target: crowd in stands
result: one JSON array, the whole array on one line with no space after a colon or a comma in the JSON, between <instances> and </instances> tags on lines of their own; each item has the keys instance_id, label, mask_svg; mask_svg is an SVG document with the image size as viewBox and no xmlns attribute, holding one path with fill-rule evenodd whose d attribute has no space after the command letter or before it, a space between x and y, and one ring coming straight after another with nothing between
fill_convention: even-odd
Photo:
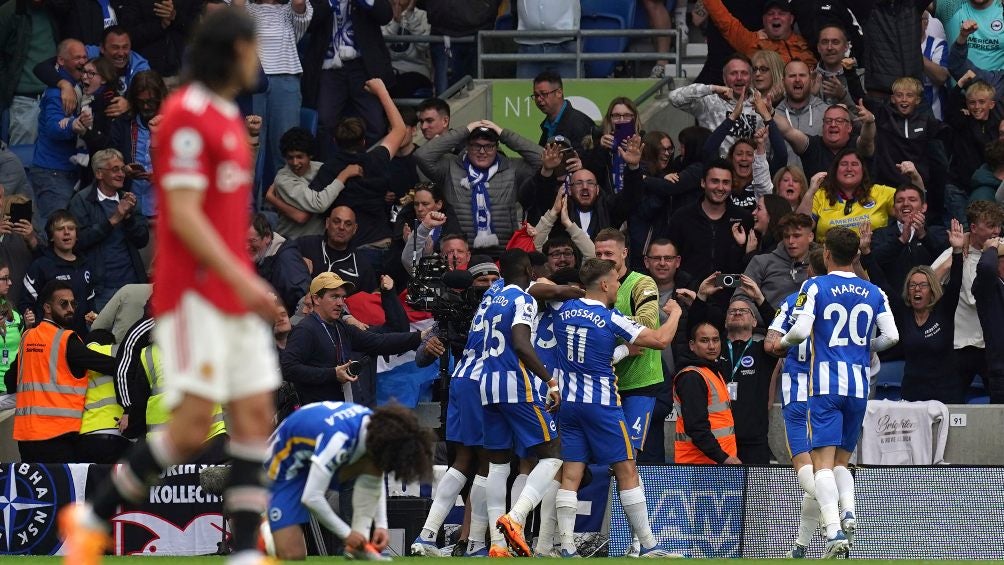
<instances>
[{"instance_id":1,"label":"crowd in stands","mask_svg":"<svg viewBox=\"0 0 1004 565\"><path fill-rule=\"evenodd\" d=\"M834 227L849 227L861 235L860 267L889 295L904 342L882 361L904 360L902 399L965 402L978 375L992 403L1004 402L1004 154L1004 48L1000 44L1004 15L1001 0L698 0L637 0L653 28L702 29L708 43L707 63L693 82L669 92L669 103L692 117L676 137L646 128L636 102L621 96L611 101L599 124L571 105L563 80L576 72L566 64L521 61L516 71L540 113L540 138L528 140L498 118L454 124L449 101L434 97L463 75L475 74L476 46L465 42L409 43L382 36L429 35L463 38L491 28L503 14L520 30L579 29L580 0L8 0L0 6L0 102L10 123L0 159L0 284L2 407L15 407L15 394L41 395L50 370L82 378L77 401L52 407L77 413L85 428L14 425L25 457L115 461L123 448L118 439L43 453L29 444L42 433L137 437L164 422L157 347L150 343L150 267L158 206L151 181L151 138L163 99L183 80L186 38L205 12L246 9L259 25L260 87L239 97L261 189L245 250L287 314L274 327L287 393L305 401L348 399L375 404L376 356L446 347L411 330L403 296L417 258L438 253L453 270L484 269L510 245L532 250L541 278L576 268L591 256L613 260L625 277L634 272L650 281L660 306L673 297L684 306L682 329L661 357L664 380L656 394L664 418L670 411L674 373L693 362L686 320L715 320L724 341L742 343L764 332L776 308L807 279L810 254ZM766 407L774 392L770 372L757 372L755 389L735 414L742 461L765 460ZM370 327L345 305L355 293L371 294L384 312L384 325ZM574 53L574 39L517 40L519 53ZM17 354L46 339L59 369ZM27 173L5 145L35 147ZM371 360L354 376L333 367L358 358ZM660 460L662 433L652 433L644 454ZM317 127L300 127L303 108L316 111ZM730 347L723 374L739 377ZM651 77L667 75L669 59L656 62ZM425 99L415 107L396 107L394 98ZM668 37L653 41L656 51L670 53ZM222 419L207 441L225 432Z\"/></svg>"}]
</instances>

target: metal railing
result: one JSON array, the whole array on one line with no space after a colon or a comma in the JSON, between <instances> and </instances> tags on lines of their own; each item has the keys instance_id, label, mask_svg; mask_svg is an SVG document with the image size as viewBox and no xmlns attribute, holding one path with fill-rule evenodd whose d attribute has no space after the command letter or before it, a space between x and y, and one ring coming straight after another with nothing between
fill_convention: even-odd
<instances>
[{"instance_id":1,"label":"metal railing","mask_svg":"<svg viewBox=\"0 0 1004 565\"><path fill-rule=\"evenodd\" d=\"M474 78L470 75L466 75L460 79L449 87L442 93L435 96L445 101L455 96L462 98L467 95L465 91L469 91L474 89ZM425 99L419 98L393 98L396 105L403 106L418 106Z\"/></svg>"},{"instance_id":2,"label":"metal railing","mask_svg":"<svg viewBox=\"0 0 1004 565\"><path fill-rule=\"evenodd\" d=\"M576 66L576 78L583 78L584 62L617 60L624 61L648 61L669 60L674 65L676 77L682 77L682 37L675 29L661 30L612 29L614 30L567 30L545 31L524 31L510 30L480 31L477 36L477 52L478 78L484 78L484 63L489 62L555 62L574 61ZM675 53L609 52L583 52L583 38L608 37L661 37L670 35L675 41ZM484 53L484 40L493 38L526 39L570 39L575 41L575 53Z\"/></svg>"},{"instance_id":3,"label":"metal railing","mask_svg":"<svg viewBox=\"0 0 1004 565\"><path fill-rule=\"evenodd\" d=\"M649 88L633 100L634 104L639 107L646 101L654 95L658 98L662 98L668 95L668 91L674 89L675 77L666 76L654 85Z\"/></svg>"}]
</instances>

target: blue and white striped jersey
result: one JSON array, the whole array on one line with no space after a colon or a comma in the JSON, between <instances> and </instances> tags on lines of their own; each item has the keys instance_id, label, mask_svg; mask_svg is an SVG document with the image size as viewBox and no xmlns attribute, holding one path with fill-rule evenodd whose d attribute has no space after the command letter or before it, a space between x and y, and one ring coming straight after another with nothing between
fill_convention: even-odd
<instances>
[{"instance_id":1,"label":"blue and white striped jersey","mask_svg":"<svg viewBox=\"0 0 1004 565\"><path fill-rule=\"evenodd\" d=\"M786 357L783 362L781 373L782 406L786 406L792 402L808 402L808 379L810 372L810 344L811 340L807 339L798 345L789 349ZM795 322L794 310L798 292L789 295L780 306L774 319L768 329L778 331L784 336Z\"/></svg>"},{"instance_id":2,"label":"blue and white striped jersey","mask_svg":"<svg viewBox=\"0 0 1004 565\"><path fill-rule=\"evenodd\" d=\"M794 314L796 319L802 316L811 316L813 320L811 335L811 377L809 383L809 396L817 396L831 394L859 398L867 398L869 390L871 339L876 329L877 317L892 316L887 297L877 286L848 272L836 271L805 281L795 304Z\"/></svg>"},{"instance_id":3,"label":"blue and white striped jersey","mask_svg":"<svg viewBox=\"0 0 1004 565\"><path fill-rule=\"evenodd\" d=\"M483 299L473 320L463 361L454 372L454 377L471 378L480 382L482 404L533 402L537 392L535 377L526 369L518 358L512 343L512 327L523 324L532 329L537 310L535 300L522 289L514 285L506 285L500 289L493 285Z\"/></svg>"},{"instance_id":4,"label":"blue and white striped jersey","mask_svg":"<svg viewBox=\"0 0 1004 565\"><path fill-rule=\"evenodd\" d=\"M554 335L557 342L557 366L559 373L559 384L563 401L612 406L619 406L620 402L612 360L614 351L619 339L632 343L645 327L621 315L618 310L609 308L601 302L589 299L567 300L554 315Z\"/></svg>"},{"instance_id":5,"label":"blue and white striped jersey","mask_svg":"<svg viewBox=\"0 0 1004 565\"><path fill-rule=\"evenodd\" d=\"M372 412L369 408L349 402L333 402L327 401L305 405L286 418L273 433L270 439L270 456L266 463L269 478L275 481L291 480L302 474L308 473L312 462L326 467L336 478L338 467L357 461L365 452L365 430Z\"/></svg>"}]
</instances>

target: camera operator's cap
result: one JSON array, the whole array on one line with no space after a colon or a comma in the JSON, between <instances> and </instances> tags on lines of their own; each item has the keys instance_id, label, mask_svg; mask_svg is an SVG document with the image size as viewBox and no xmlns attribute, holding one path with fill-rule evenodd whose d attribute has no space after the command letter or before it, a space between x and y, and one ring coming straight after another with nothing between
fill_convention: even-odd
<instances>
[{"instance_id":1,"label":"camera operator's cap","mask_svg":"<svg viewBox=\"0 0 1004 565\"><path fill-rule=\"evenodd\" d=\"M493 129L484 126L480 126L471 131L467 139L468 142L478 139L483 139L494 143L498 143L500 138L498 134Z\"/></svg>"},{"instance_id":2,"label":"camera operator's cap","mask_svg":"<svg viewBox=\"0 0 1004 565\"><path fill-rule=\"evenodd\" d=\"M355 284L344 280L336 274L331 272L322 272L314 278L311 282L309 289L310 294L314 295L318 294L324 290L331 289L335 289L345 287L346 291L351 294L355 289Z\"/></svg>"},{"instance_id":3,"label":"camera operator's cap","mask_svg":"<svg viewBox=\"0 0 1004 565\"><path fill-rule=\"evenodd\" d=\"M762 13L766 13L768 11L772 8L779 8L790 13L793 13L789 0L769 0L763 5Z\"/></svg>"},{"instance_id":4,"label":"camera operator's cap","mask_svg":"<svg viewBox=\"0 0 1004 565\"><path fill-rule=\"evenodd\" d=\"M468 263L468 271L472 277L476 278L483 275L489 274L493 274L497 276L501 276L499 269L489 256L482 255L474 255Z\"/></svg>"}]
</instances>

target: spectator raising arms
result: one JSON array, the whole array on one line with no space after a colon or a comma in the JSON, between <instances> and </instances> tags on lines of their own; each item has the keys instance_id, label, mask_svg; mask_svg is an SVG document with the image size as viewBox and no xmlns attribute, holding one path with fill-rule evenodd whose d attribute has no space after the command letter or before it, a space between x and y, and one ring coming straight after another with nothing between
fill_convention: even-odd
<instances>
[{"instance_id":1,"label":"spectator raising arms","mask_svg":"<svg viewBox=\"0 0 1004 565\"><path fill-rule=\"evenodd\" d=\"M416 150L415 155L420 171L438 185L443 187L445 200L455 211L459 222L473 247L498 255L518 226L516 193L518 187L540 167L542 148L533 142L488 120L469 123L466 129L451 131L432 140ZM499 141L520 154L521 159L511 159L498 151ZM466 147L458 156L450 152L466 139Z\"/></svg>"},{"instance_id":2,"label":"spectator raising arms","mask_svg":"<svg viewBox=\"0 0 1004 565\"><path fill-rule=\"evenodd\" d=\"M892 212L895 190L891 187L873 183L861 153L853 149L844 149L837 154L828 172L818 173L812 177L809 187L797 211L811 215L816 222L816 241L824 242L826 232L831 228L837 226L847 227L856 231L862 222L867 222L874 228L885 227Z\"/></svg>"},{"instance_id":3,"label":"spectator raising arms","mask_svg":"<svg viewBox=\"0 0 1004 565\"><path fill-rule=\"evenodd\" d=\"M955 329L954 319L963 282L963 252L967 243L960 222L953 220L948 236L952 249L952 262L948 283L943 287L934 271L926 265L915 266L908 272L903 285L898 288L892 285L885 275L886 264L871 252L871 226L865 223L861 229L861 260L870 277L891 298L890 303L900 332L905 362L902 389L903 400L914 401L938 400L947 404L965 403L965 398L957 384L959 380L953 344Z\"/></svg>"}]
</instances>

